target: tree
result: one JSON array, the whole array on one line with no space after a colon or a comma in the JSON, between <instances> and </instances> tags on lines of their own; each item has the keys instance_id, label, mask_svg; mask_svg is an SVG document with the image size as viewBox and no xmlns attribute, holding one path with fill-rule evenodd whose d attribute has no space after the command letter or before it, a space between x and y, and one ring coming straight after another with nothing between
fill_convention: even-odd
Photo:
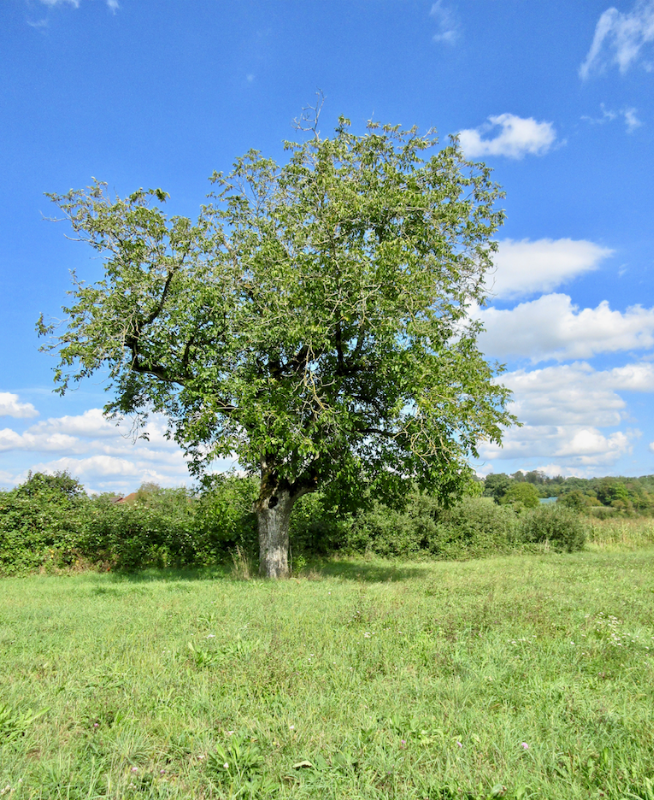
<instances>
[{"instance_id":1,"label":"tree","mask_svg":"<svg viewBox=\"0 0 654 800\"><path fill-rule=\"evenodd\" d=\"M521 481L512 484L500 499L500 504L507 504L520 503L526 508L535 508L539 506L540 500L540 495L534 485L525 481Z\"/></svg>"},{"instance_id":2,"label":"tree","mask_svg":"<svg viewBox=\"0 0 654 800\"><path fill-rule=\"evenodd\" d=\"M496 503L500 503L509 488L512 484L511 478L504 473L491 473L485 477L484 486L484 496L493 497Z\"/></svg>"},{"instance_id":3,"label":"tree","mask_svg":"<svg viewBox=\"0 0 654 800\"><path fill-rule=\"evenodd\" d=\"M456 139L437 151L435 136L370 123L366 135L356 136L342 117L333 138L321 138L317 130L302 143L285 143L291 157L283 167L253 150L237 160L230 175L213 174L214 191L195 222L181 216L166 217L160 206L168 197L162 190L139 190L123 199L111 196L103 183L52 197L80 238L106 257L104 277L90 286L75 280L64 326L43 348L60 353L54 378L59 392L104 367L115 396L105 407L106 414L133 414L139 424L152 412L167 416L170 434L184 448L196 473L218 456L236 455L242 468L261 477L256 507L262 576L287 576L289 518L296 499L321 487L358 494L364 485L374 497L399 498L410 487L429 487L446 501L460 493L470 470L467 461L482 439L500 443L503 427L515 420L506 410L508 391L493 380L499 369L488 363L475 345L480 326L468 315L471 303L484 303L484 277L496 247L491 238L504 218L495 205L500 193L486 167L465 162ZM56 333L40 319L40 333Z\"/></svg>"}]
</instances>

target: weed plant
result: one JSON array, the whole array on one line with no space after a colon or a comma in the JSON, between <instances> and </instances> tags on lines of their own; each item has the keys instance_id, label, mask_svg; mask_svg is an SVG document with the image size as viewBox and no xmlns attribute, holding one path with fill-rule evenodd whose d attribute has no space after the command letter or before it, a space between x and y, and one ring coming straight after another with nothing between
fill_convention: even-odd
<instances>
[{"instance_id":1,"label":"weed plant","mask_svg":"<svg viewBox=\"0 0 654 800\"><path fill-rule=\"evenodd\" d=\"M373 558L307 564L308 576L277 583L247 580L237 562L238 579L221 569L9 578L0 581L0 793L11 800L181 798L332 798L336 800L424 800L506 798L652 800L654 789L654 548L611 553L597 548L587 552L515 555L462 562L383 561Z\"/></svg>"}]
</instances>

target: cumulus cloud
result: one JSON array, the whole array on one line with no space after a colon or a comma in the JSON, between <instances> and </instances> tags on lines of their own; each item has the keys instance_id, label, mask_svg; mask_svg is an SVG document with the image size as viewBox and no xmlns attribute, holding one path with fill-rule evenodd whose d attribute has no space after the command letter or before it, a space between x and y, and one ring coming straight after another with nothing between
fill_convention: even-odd
<instances>
[{"instance_id":1,"label":"cumulus cloud","mask_svg":"<svg viewBox=\"0 0 654 800\"><path fill-rule=\"evenodd\" d=\"M613 353L623 351L648 349L654 346L654 308L648 309L635 305L623 312L611 310L608 301L603 301L595 308L579 309L567 294L546 294L531 302L524 302L509 310L489 308L476 311L486 328L480 337L480 348L487 354L500 359L515 357L529 358L534 363L545 360L564 360L588 358L600 353Z\"/></svg>"},{"instance_id":2,"label":"cumulus cloud","mask_svg":"<svg viewBox=\"0 0 654 800\"><path fill-rule=\"evenodd\" d=\"M637 112L635 108L627 108L621 112L624 117L627 130L628 133L631 133L643 124L641 120L637 116Z\"/></svg>"},{"instance_id":3,"label":"cumulus cloud","mask_svg":"<svg viewBox=\"0 0 654 800\"><path fill-rule=\"evenodd\" d=\"M642 58L643 53L649 44L654 41L654 0L638 0L630 12L620 12L613 6L602 13L597 23L591 47L579 71L581 79L586 79L594 72L600 71L611 65L617 65L623 75L631 66ZM645 67L651 71L652 65L645 61Z\"/></svg>"},{"instance_id":4,"label":"cumulus cloud","mask_svg":"<svg viewBox=\"0 0 654 800\"><path fill-rule=\"evenodd\" d=\"M524 118L508 113L496 116L490 116L487 123L476 129L467 129L460 131L459 138L461 146L466 157L471 158L487 156L505 156L516 159L522 159L526 154L543 155L551 148L556 139L556 132L551 122L538 122L532 118ZM488 134L496 134L491 138L482 138Z\"/></svg>"},{"instance_id":5,"label":"cumulus cloud","mask_svg":"<svg viewBox=\"0 0 654 800\"><path fill-rule=\"evenodd\" d=\"M525 424L520 428L512 428L506 432L503 449L489 443L481 448L481 455L490 461L520 459L524 461L538 459L549 462L551 474L573 474L578 468L609 466L631 451L634 442L640 434L637 430L623 430L603 432L601 428L615 428L629 419L626 402L618 392L633 391L654 393L654 365L642 362L598 372L585 362L530 371L520 370L504 375L500 381L515 393L509 409Z\"/></svg>"},{"instance_id":6,"label":"cumulus cloud","mask_svg":"<svg viewBox=\"0 0 654 800\"><path fill-rule=\"evenodd\" d=\"M0 451L15 464L17 458L35 454L39 460L31 463L32 471L54 472L66 469L92 490L125 492L132 491L145 481L153 481L163 486L177 486L189 482L189 474L183 453L176 443L166 438L166 426L163 417L154 416L145 428L150 440L133 440L129 424L116 425L104 418L100 409L91 409L81 414L48 419L34 424L21 433L10 428L0 429ZM0 482L8 486L24 479L26 473L1 470ZM225 460L215 463L215 469L222 470L235 466L235 461ZM53 455L59 456L52 460L48 459Z\"/></svg>"},{"instance_id":7,"label":"cumulus cloud","mask_svg":"<svg viewBox=\"0 0 654 800\"><path fill-rule=\"evenodd\" d=\"M433 37L434 41L450 44L455 44L460 35L460 26L456 17L452 9L445 4L442 0L438 0L432 6L430 14L436 20L438 27L438 31Z\"/></svg>"},{"instance_id":8,"label":"cumulus cloud","mask_svg":"<svg viewBox=\"0 0 654 800\"><path fill-rule=\"evenodd\" d=\"M547 292L584 273L597 269L602 260L612 255L613 251L589 241L565 239L554 240L548 239L515 241L508 239L500 242L499 249L494 258L495 271L488 276L487 282L490 292L497 297L506 298L522 296L537 292Z\"/></svg>"},{"instance_id":9,"label":"cumulus cloud","mask_svg":"<svg viewBox=\"0 0 654 800\"><path fill-rule=\"evenodd\" d=\"M518 418L532 425L566 425L604 427L618 426L626 417L626 403L617 391L654 392L654 365L647 362L635 363L609 370L597 371L585 362L577 362L569 365L554 366L529 371L519 370L503 375L500 381L515 393L510 409Z\"/></svg>"},{"instance_id":10,"label":"cumulus cloud","mask_svg":"<svg viewBox=\"0 0 654 800\"><path fill-rule=\"evenodd\" d=\"M78 436L98 438L116 437L119 426L105 417L101 409L97 408L88 410L80 415L51 418L40 422L30 428L30 432L36 435L45 436L55 434L68 434L72 436ZM120 431L124 432L124 427Z\"/></svg>"},{"instance_id":11,"label":"cumulus cloud","mask_svg":"<svg viewBox=\"0 0 654 800\"><path fill-rule=\"evenodd\" d=\"M32 404L20 402L19 395L7 392L0 392L0 416L8 416L16 418L30 418L38 416L38 412Z\"/></svg>"},{"instance_id":12,"label":"cumulus cloud","mask_svg":"<svg viewBox=\"0 0 654 800\"><path fill-rule=\"evenodd\" d=\"M512 429L506 433L502 450L491 444L480 449L482 457L491 461L515 459L524 460L537 458L546 459L555 458L560 459L569 466L592 467L609 467L622 457L632 451L633 443L638 436L637 432L624 433L619 431L606 435L597 429L592 427L574 428L563 426L525 426L518 430Z\"/></svg>"}]
</instances>

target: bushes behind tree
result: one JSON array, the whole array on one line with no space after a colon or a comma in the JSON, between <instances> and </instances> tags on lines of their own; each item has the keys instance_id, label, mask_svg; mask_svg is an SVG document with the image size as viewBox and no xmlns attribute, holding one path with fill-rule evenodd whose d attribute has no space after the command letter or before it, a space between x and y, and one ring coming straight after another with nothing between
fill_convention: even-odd
<instances>
[{"instance_id":1,"label":"bushes behind tree","mask_svg":"<svg viewBox=\"0 0 654 800\"><path fill-rule=\"evenodd\" d=\"M79 482L64 473L53 476L35 474L14 490L0 493L0 574L14 574L40 569L93 565L108 569L136 569L152 566L201 566L225 562L237 548L255 558L258 550L256 518L251 509L258 489L255 480L233 474L206 477L195 493L185 489L164 489L152 484L143 485L129 503L118 503L113 495L88 497ZM583 546L587 521L583 515L559 504L527 510L522 494L506 491L500 505L491 498L469 496L450 509L442 508L436 498L424 493L414 493L403 509L393 509L372 500L359 511L344 510L320 493L304 496L295 507L291 522L291 545L293 557L299 560L339 552L346 554L369 553L387 557L425 557L447 559L479 557L547 545L554 549L573 551Z\"/></svg>"}]
</instances>

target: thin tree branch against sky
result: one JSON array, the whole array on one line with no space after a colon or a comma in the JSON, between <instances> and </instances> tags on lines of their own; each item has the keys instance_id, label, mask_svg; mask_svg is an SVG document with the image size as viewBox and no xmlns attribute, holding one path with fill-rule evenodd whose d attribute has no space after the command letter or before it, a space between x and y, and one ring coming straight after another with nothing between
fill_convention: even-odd
<instances>
[{"instance_id":1,"label":"thin tree branch against sky","mask_svg":"<svg viewBox=\"0 0 654 800\"><path fill-rule=\"evenodd\" d=\"M63 193L102 179L122 197L140 187L161 187L170 194L168 212L196 218L212 171L228 171L235 157L253 147L284 164L283 140L296 137L292 121L324 91L320 129L332 131L340 113L352 119L354 133L363 133L368 119L437 129L442 143L456 133L467 156L488 162L507 195L494 272L488 275L489 305L471 311L488 329L481 341L489 357L507 362L506 381L525 426L511 431L504 449L486 447L475 466L481 473L536 468L567 474L642 474L654 472L654 423L652 416L654 345L654 238L651 176L654 172L654 2L650 0L526 3L468 0L337 0L321 5L298 0L254 0L188 4L150 0L7 0L0 4L0 75L4 94L0 155L5 191L0 202L0 324L3 335L0 390L0 486L12 486L31 469L67 469L94 490L130 490L146 479L173 486L189 480L182 452L164 436L163 420L151 418L148 441L131 442L129 420L121 428L103 419L99 410L108 400L102 374L63 398L52 394L52 360L39 352L34 323L40 312L58 313L74 269L80 281L97 280L103 263L66 239L66 227L43 220L53 214L43 192ZM228 456L215 469L235 464Z\"/></svg>"}]
</instances>

